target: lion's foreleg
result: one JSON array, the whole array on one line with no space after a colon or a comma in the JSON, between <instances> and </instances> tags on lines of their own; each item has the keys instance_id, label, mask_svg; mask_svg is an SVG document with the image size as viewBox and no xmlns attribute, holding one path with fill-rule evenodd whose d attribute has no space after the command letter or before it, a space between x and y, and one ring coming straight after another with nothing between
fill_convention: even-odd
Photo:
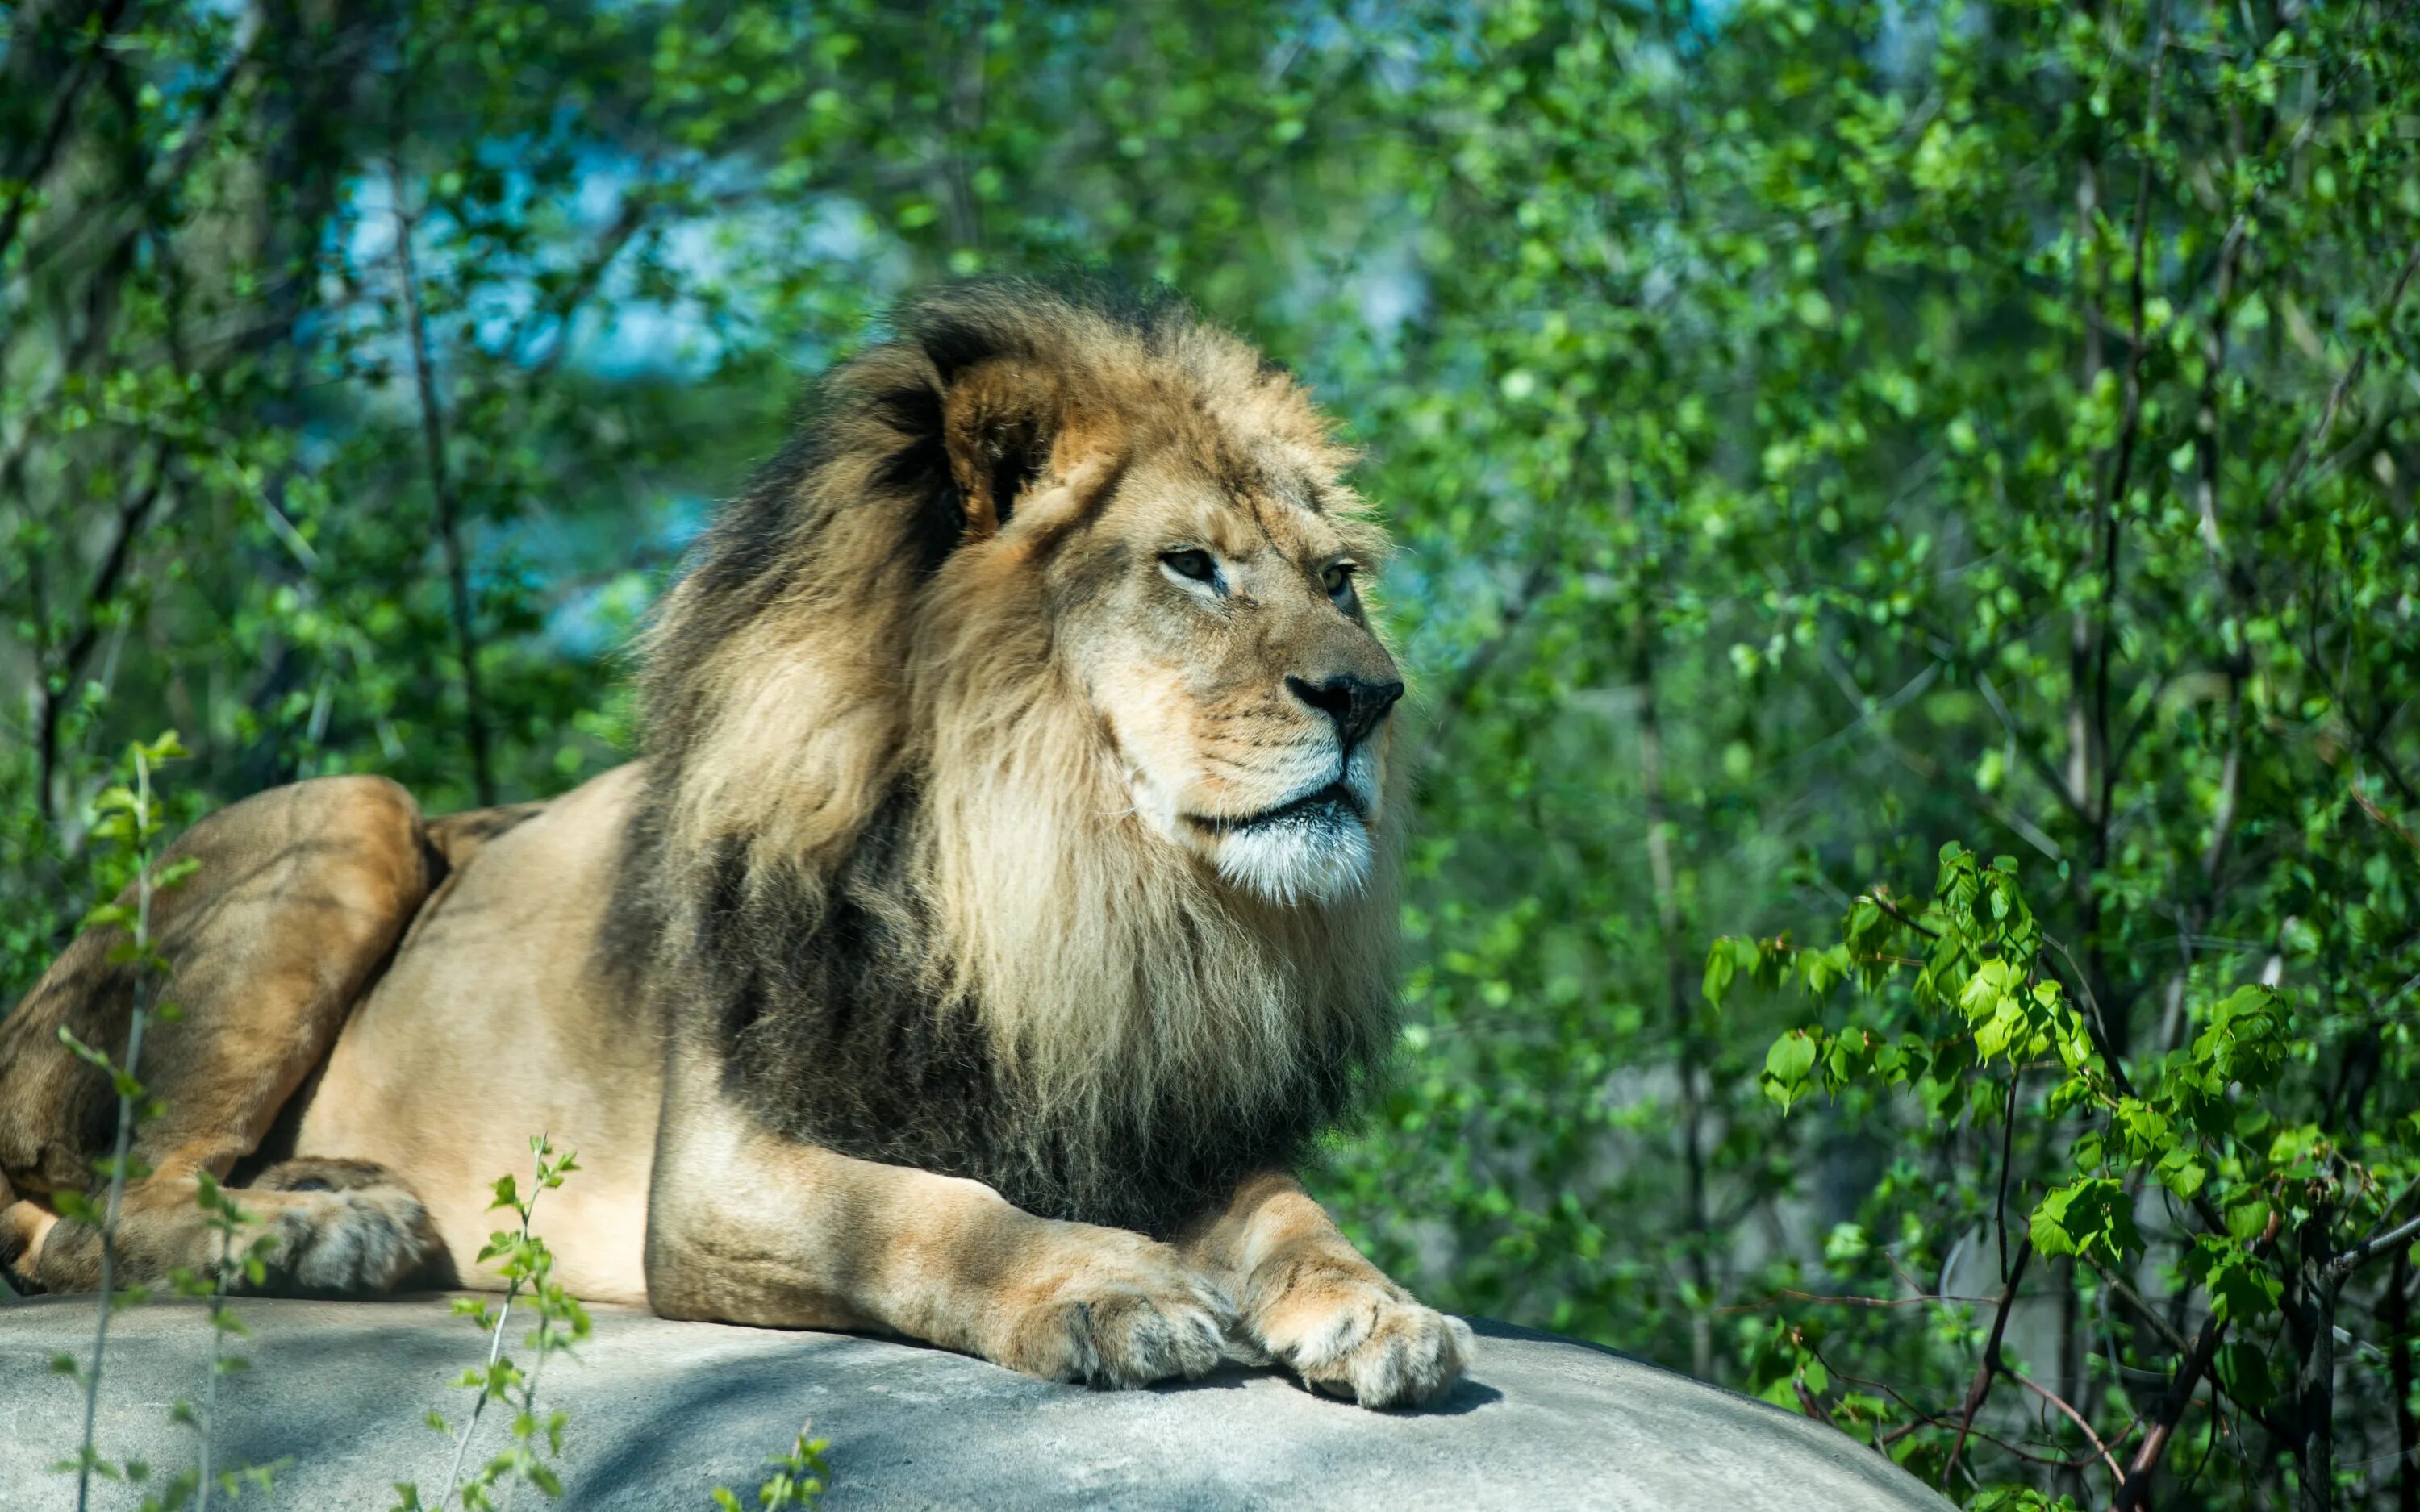
<instances>
[{"instance_id":1,"label":"lion's foreleg","mask_svg":"<svg viewBox=\"0 0 2420 1512\"><path fill-rule=\"evenodd\" d=\"M1129 1232L1042 1219L1016 1208L982 1183L845 1157L755 1128L745 1113L714 1100L668 1110L650 1203L646 1263L650 1304L664 1316L769 1325L884 1330L918 1338L1037 1376L1120 1386L1204 1373L1225 1358L1235 1318L1230 1302L1174 1248Z\"/></svg>"},{"instance_id":2,"label":"lion's foreleg","mask_svg":"<svg viewBox=\"0 0 2420 1512\"><path fill-rule=\"evenodd\" d=\"M1221 1280L1238 1302L1247 1336L1316 1388L1376 1408L1417 1405L1437 1398L1460 1377L1473 1351L1468 1326L1420 1304L1358 1252L1291 1174L1272 1171L1245 1180L1226 1207L1182 1245L1206 1273Z\"/></svg>"}]
</instances>

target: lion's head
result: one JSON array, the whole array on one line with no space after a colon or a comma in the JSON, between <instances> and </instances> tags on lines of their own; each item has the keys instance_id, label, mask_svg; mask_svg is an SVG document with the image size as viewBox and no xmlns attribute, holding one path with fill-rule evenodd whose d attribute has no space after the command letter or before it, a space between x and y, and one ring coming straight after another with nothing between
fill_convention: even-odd
<instances>
[{"instance_id":1,"label":"lion's head","mask_svg":"<svg viewBox=\"0 0 2420 1512\"><path fill-rule=\"evenodd\" d=\"M1315 1128L1388 1036L1397 777L1389 713L1404 687L1362 599L1385 542L1342 475L1349 457L1297 382L1171 303L1123 308L1012 282L941 291L899 312L894 334L827 376L794 444L712 527L650 636L644 687L657 894L696 967L752 993L739 1033L757 1060L792 1068L760 1076L764 1101L825 1143L851 1145L822 1109L863 1095L829 1085L837 1023L867 1022L869 994L903 1013L959 1013L977 1042L1017 1128L985 1134L1032 1168L1024 1184L983 1159L960 1162L1033 1207L1090 1212L1116 1181L1122 1141L1222 1139L1246 1158ZM852 949L893 957L892 966L841 980L798 953Z\"/></svg>"}]
</instances>

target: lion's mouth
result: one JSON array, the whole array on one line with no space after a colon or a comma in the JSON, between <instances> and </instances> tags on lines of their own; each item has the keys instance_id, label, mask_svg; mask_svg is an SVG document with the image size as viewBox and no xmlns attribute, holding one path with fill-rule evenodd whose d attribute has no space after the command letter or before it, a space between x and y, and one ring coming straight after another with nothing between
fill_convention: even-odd
<instances>
[{"instance_id":1,"label":"lion's mouth","mask_svg":"<svg viewBox=\"0 0 2420 1512\"><path fill-rule=\"evenodd\" d=\"M1231 834L1281 826L1296 823L1315 823L1347 817L1367 822L1361 799L1341 779L1257 814L1241 817L1186 816L1190 823L1214 833Z\"/></svg>"}]
</instances>

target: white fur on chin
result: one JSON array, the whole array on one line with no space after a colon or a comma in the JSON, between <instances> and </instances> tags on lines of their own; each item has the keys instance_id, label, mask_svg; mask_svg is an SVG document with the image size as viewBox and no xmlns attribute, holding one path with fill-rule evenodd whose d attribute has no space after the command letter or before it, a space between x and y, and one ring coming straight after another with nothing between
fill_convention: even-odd
<instances>
[{"instance_id":1,"label":"white fur on chin","mask_svg":"<svg viewBox=\"0 0 2420 1512\"><path fill-rule=\"evenodd\" d=\"M1321 811L1225 835L1217 856L1218 870L1225 881L1280 905L1332 902L1358 891L1366 884L1374 860L1374 849L1365 825L1350 816Z\"/></svg>"}]
</instances>

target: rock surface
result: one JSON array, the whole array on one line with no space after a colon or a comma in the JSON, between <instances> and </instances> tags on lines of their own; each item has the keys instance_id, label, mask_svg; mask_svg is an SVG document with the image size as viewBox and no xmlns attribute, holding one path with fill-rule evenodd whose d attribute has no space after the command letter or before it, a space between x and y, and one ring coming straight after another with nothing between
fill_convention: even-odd
<instances>
[{"instance_id":1,"label":"rock surface","mask_svg":"<svg viewBox=\"0 0 2420 1512\"><path fill-rule=\"evenodd\" d=\"M670 1322L630 1310L596 1308L596 1335L574 1362L550 1365L541 1398L571 1415L562 1465L567 1508L705 1508L713 1485L730 1484L752 1507L762 1460L787 1448L803 1419L831 1443L830 1508L1574 1508L1878 1512L1947 1505L1878 1456L1822 1425L1606 1350L1485 1322L1475 1371L1438 1410L1383 1415L1313 1396L1275 1372L1231 1370L1188 1386L1107 1394L1033 1381L937 1350L861 1337ZM252 1368L222 1382L222 1458L289 1460L268 1502L247 1495L242 1506L386 1508L394 1480L415 1479L432 1501L445 1479L448 1450L421 1422L431 1407L458 1415L468 1396L445 1384L484 1353L479 1335L435 1297L382 1302L242 1301ZM46 1468L74 1449L81 1395L45 1366L53 1352L88 1349L93 1300L58 1297L0 1306L0 1509L70 1506L72 1483ZM172 1468L192 1463L193 1435L167 1421L173 1400L200 1395L209 1330L195 1305L157 1301L115 1320L99 1433L102 1452ZM133 1505L127 1488L109 1487L97 1506Z\"/></svg>"}]
</instances>

